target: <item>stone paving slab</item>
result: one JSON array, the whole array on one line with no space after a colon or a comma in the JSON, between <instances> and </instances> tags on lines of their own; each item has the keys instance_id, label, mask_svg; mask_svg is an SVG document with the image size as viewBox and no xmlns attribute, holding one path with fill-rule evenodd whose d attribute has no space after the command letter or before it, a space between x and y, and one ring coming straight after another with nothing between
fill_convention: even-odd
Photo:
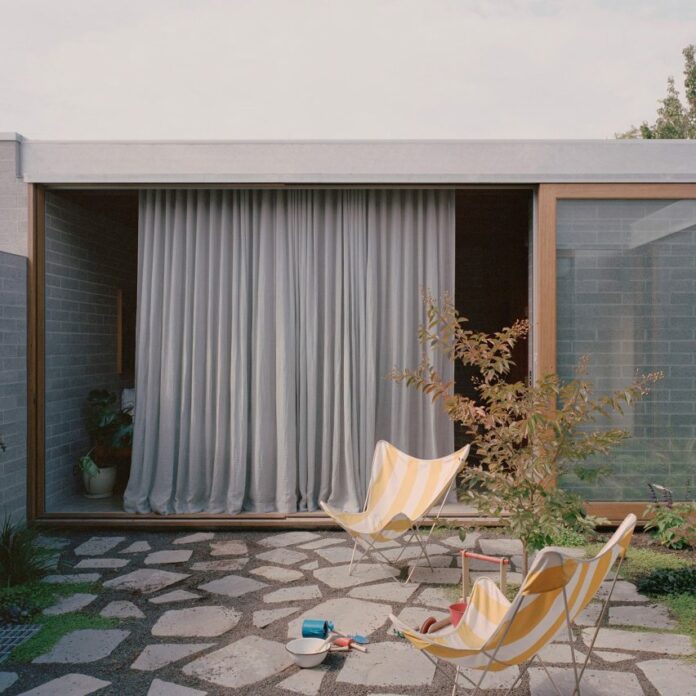
<instances>
[{"instance_id":1,"label":"stone paving slab","mask_svg":"<svg viewBox=\"0 0 696 696\"><path fill-rule=\"evenodd\" d=\"M0 693L4 692L18 680L18 675L14 672L0 672Z\"/></svg>"},{"instance_id":2,"label":"stone paving slab","mask_svg":"<svg viewBox=\"0 0 696 696\"><path fill-rule=\"evenodd\" d=\"M332 564L345 563L349 563L353 554L353 547L343 546L333 546L326 548L321 548L316 550L317 555L321 556L325 560ZM356 550L356 556L357 558L360 552Z\"/></svg>"},{"instance_id":3,"label":"stone paving slab","mask_svg":"<svg viewBox=\"0 0 696 696\"><path fill-rule=\"evenodd\" d=\"M395 562L398 557L400 561L405 561L420 557L423 551L419 545L410 545L403 549L387 549L380 552L387 560ZM426 548L431 560L436 556L444 554L448 554L448 565L454 557L450 549L438 544L429 543ZM425 562L427 565L427 558Z\"/></svg>"},{"instance_id":4,"label":"stone paving slab","mask_svg":"<svg viewBox=\"0 0 696 696\"><path fill-rule=\"evenodd\" d=\"M539 652L541 659L548 664L573 664L573 652L569 643L550 643ZM574 646L575 660L578 663L584 661L586 654L580 651Z\"/></svg>"},{"instance_id":5,"label":"stone paving slab","mask_svg":"<svg viewBox=\"0 0 696 696\"><path fill-rule=\"evenodd\" d=\"M201 595L185 590L174 590L150 599L148 600L153 604L162 604L201 599Z\"/></svg>"},{"instance_id":6,"label":"stone paving slab","mask_svg":"<svg viewBox=\"0 0 696 696\"><path fill-rule=\"evenodd\" d=\"M378 687L406 686L410 687L429 686L434 678L435 667L426 657L409 645L399 642L383 642L381 643L371 643L366 654L350 654L336 679L337 683L347 683L363 686Z\"/></svg>"},{"instance_id":7,"label":"stone paving slab","mask_svg":"<svg viewBox=\"0 0 696 696\"><path fill-rule=\"evenodd\" d=\"M241 618L242 614L229 607L214 605L216 606L198 606L182 609L171 609L161 615L151 630L153 636L164 637L216 637L225 633L235 627Z\"/></svg>"},{"instance_id":8,"label":"stone paving slab","mask_svg":"<svg viewBox=\"0 0 696 696\"><path fill-rule=\"evenodd\" d=\"M278 589L263 596L263 602L268 603L293 602L304 601L321 598L321 591L317 585L305 585L301 586Z\"/></svg>"},{"instance_id":9,"label":"stone paving slab","mask_svg":"<svg viewBox=\"0 0 696 696\"><path fill-rule=\"evenodd\" d=\"M435 568L432 571L429 567L417 566L413 572L411 579L412 583L433 584L437 584L452 585L461 583L461 570L458 568Z\"/></svg>"},{"instance_id":10,"label":"stone paving slab","mask_svg":"<svg viewBox=\"0 0 696 696\"><path fill-rule=\"evenodd\" d=\"M287 634L288 639L301 637L301 627L304 620L309 618L320 619L324 618L333 621L336 629L347 634L360 634L368 636L383 626L387 622L392 609L390 605L348 598L337 598L328 600L303 612L300 616L292 620L288 625Z\"/></svg>"},{"instance_id":11,"label":"stone paving slab","mask_svg":"<svg viewBox=\"0 0 696 696\"><path fill-rule=\"evenodd\" d=\"M116 569L121 568L130 563L130 559L112 558L88 558L80 561L74 568L78 570L91 569Z\"/></svg>"},{"instance_id":12,"label":"stone paving slab","mask_svg":"<svg viewBox=\"0 0 696 696\"><path fill-rule=\"evenodd\" d=\"M116 590L137 591L144 593L149 593L157 591L188 578L189 574L173 572L164 570L146 568L142 568L127 574L114 578L103 583L104 587Z\"/></svg>"},{"instance_id":13,"label":"stone paving slab","mask_svg":"<svg viewBox=\"0 0 696 696\"><path fill-rule=\"evenodd\" d=\"M254 611L252 619L253 625L259 628L263 628L278 620L289 616L300 610L296 607L285 607L276 609L262 610Z\"/></svg>"},{"instance_id":14,"label":"stone paving slab","mask_svg":"<svg viewBox=\"0 0 696 696\"><path fill-rule=\"evenodd\" d=\"M131 665L131 669L142 671L154 671L168 665L213 647L216 643L161 643L146 646Z\"/></svg>"},{"instance_id":15,"label":"stone paving slab","mask_svg":"<svg viewBox=\"0 0 696 696\"><path fill-rule=\"evenodd\" d=\"M523 554L522 542L516 539L498 538L500 539L480 539L478 543L484 555L511 557Z\"/></svg>"},{"instance_id":16,"label":"stone paving slab","mask_svg":"<svg viewBox=\"0 0 696 696\"><path fill-rule=\"evenodd\" d=\"M592 658L598 657L602 660L606 662L613 663L625 661L634 659L635 656L631 654L620 652L609 652L605 651L593 650L592 654Z\"/></svg>"},{"instance_id":17,"label":"stone paving slab","mask_svg":"<svg viewBox=\"0 0 696 696\"><path fill-rule=\"evenodd\" d=\"M455 601L444 589L437 587L427 587L415 598L415 603L444 609L448 609L450 605Z\"/></svg>"},{"instance_id":18,"label":"stone paving slab","mask_svg":"<svg viewBox=\"0 0 696 696\"><path fill-rule=\"evenodd\" d=\"M638 592L634 584L626 581L617 581L612 594L611 602L625 602L648 603L652 600ZM603 582L598 591L596 597L602 600L606 599L611 588L611 582Z\"/></svg>"},{"instance_id":19,"label":"stone paving slab","mask_svg":"<svg viewBox=\"0 0 696 696\"><path fill-rule=\"evenodd\" d=\"M141 553L151 551L151 545L146 541L136 541L131 544L127 547L118 553L125 554L130 554Z\"/></svg>"},{"instance_id":20,"label":"stone paving slab","mask_svg":"<svg viewBox=\"0 0 696 696\"><path fill-rule=\"evenodd\" d=\"M348 574L349 565L335 566L316 569L313 573L314 577L330 587L334 589L342 589L351 587L380 580L384 580L395 577L399 574L398 570L388 566L380 564L373 564L361 563L357 568L353 570L353 575Z\"/></svg>"},{"instance_id":21,"label":"stone paving slab","mask_svg":"<svg viewBox=\"0 0 696 696\"><path fill-rule=\"evenodd\" d=\"M321 535L311 532L295 531L276 534L267 537L259 541L259 545L278 548L306 543L319 539Z\"/></svg>"},{"instance_id":22,"label":"stone paving slab","mask_svg":"<svg viewBox=\"0 0 696 696\"><path fill-rule=\"evenodd\" d=\"M196 562L191 565L191 570L207 572L211 571L218 572L225 572L238 571L243 569L249 561L249 557L236 557L234 558L230 558L218 560Z\"/></svg>"},{"instance_id":23,"label":"stone paving slab","mask_svg":"<svg viewBox=\"0 0 696 696\"><path fill-rule=\"evenodd\" d=\"M52 584L83 583L90 583L97 582L101 577L101 573L79 573L77 574L64 574L48 575L42 578L41 582Z\"/></svg>"},{"instance_id":24,"label":"stone paving slab","mask_svg":"<svg viewBox=\"0 0 696 696\"><path fill-rule=\"evenodd\" d=\"M210 556L248 556L248 549L246 543L238 540L229 540L225 541L215 542L210 544Z\"/></svg>"},{"instance_id":25,"label":"stone paving slab","mask_svg":"<svg viewBox=\"0 0 696 696\"><path fill-rule=\"evenodd\" d=\"M449 612L439 611L424 607L407 606L402 609L397 616L402 621L414 629L420 629L426 619L432 616L437 620L443 619L449 617Z\"/></svg>"},{"instance_id":26,"label":"stone paving slab","mask_svg":"<svg viewBox=\"0 0 696 696\"><path fill-rule=\"evenodd\" d=\"M256 559L261 561L286 565L293 565L301 561L306 561L308 557L307 553L292 550L290 549L279 548L257 554Z\"/></svg>"},{"instance_id":27,"label":"stone paving slab","mask_svg":"<svg viewBox=\"0 0 696 696\"><path fill-rule=\"evenodd\" d=\"M52 606L44 609L43 613L47 615L59 615L80 610L87 606L97 598L97 594L81 593L74 594L61 598Z\"/></svg>"},{"instance_id":28,"label":"stone paving slab","mask_svg":"<svg viewBox=\"0 0 696 696\"><path fill-rule=\"evenodd\" d=\"M270 581L285 583L296 581L304 577L303 573L298 571L286 568L282 568L277 566L262 566L250 571L251 574L264 578Z\"/></svg>"},{"instance_id":29,"label":"stone paving slab","mask_svg":"<svg viewBox=\"0 0 696 696\"><path fill-rule=\"evenodd\" d=\"M587 627L596 626L599 619L602 608L602 603L596 602L592 602L577 616L574 623L578 626L583 627Z\"/></svg>"},{"instance_id":30,"label":"stone paving slab","mask_svg":"<svg viewBox=\"0 0 696 696\"><path fill-rule=\"evenodd\" d=\"M637 666L659 693L663 696L674 694L681 696L696 696L696 664L673 660L663 659L639 662Z\"/></svg>"},{"instance_id":31,"label":"stone paving slab","mask_svg":"<svg viewBox=\"0 0 696 696\"><path fill-rule=\"evenodd\" d=\"M163 550L150 553L144 560L145 565L154 565L177 564L186 563L190 558L193 552L189 549L183 549L181 550Z\"/></svg>"},{"instance_id":32,"label":"stone paving slab","mask_svg":"<svg viewBox=\"0 0 696 696\"><path fill-rule=\"evenodd\" d=\"M599 632L595 645L596 648L620 648L624 650L631 650L660 653L664 655L687 656L694 652L690 637L685 635L665 633L625 631L616 629L602 628ZM588 647L592 639L593 629L583 629L582 636L585 643Z\"/></svg>"},{"instance_id":33,"label":"stone paving slab","mask_svg":"<svg viewBox=\"0 0 696 696\"><path fill-rule=\"evenodd\" d=\"M87 675L71 673L52 680L28 691L23 692L18 696L85 696L96 692L110 685L111 682L98 679Z\"/></svg>"},{"instance_id":34,"label":"stone paving slab","mask_svg":"<svg viewBox=\"0 0 696 696\"><path fill-rule=\"evenodd\" d=\"M419 586L418 584L410 583L405 585L397 583L393 581L388 581L390 582L358 586L349 591L348 596L353 598L382 601L390 601L403 603L407 601Z\"/></svg>"},{"instance_id":35,"label":"stone paving slab","mask_svg":"<svg viewBox=\"0 0 696 696\"><path fill-rule=\"evenodd\" d=\"M519 675L519 671L518 667L511 667L500 671L487 673L481 684L484 690L495 689L509 689L515 682ZM481 670L461 669L457 684L463 687L473 688L470 682L463 678L465 676L476 684L481 680L482 674Z\"/></svg>"},{"instance_id":36,"label":"stone paving slab","mask_svg":"<svg viewBox=\"0 0 696 696\"><path fill-rule=\"evenodd\" d=\"M325 538L313 541L299 545L298 548L302 549L313 550L323 548L334 545L341 544L345 543L345 539L341 538Z\"/></svg>"},{"instance_id":37,"label":"stone paving slab","mask_svg":"<svg viewBox=\"0 0 696 696\"><path fill-rule=\"evenodd\" d=\"M205 696L208 692L168 682L158 679L154 679L147 693L147 696Z\"/></svg>"},{"instance_id":38,"label":"stone paving slab","mask_svg":"<svg viewBox=\"0 0 696 696\"><path fill-rule=\"evenodd\" d=\"M319 568L319 562L317 561L311 561L307 563L300 566L298 567L302 570L314 570L318 568Z\"/></svg>"},{"instance_id":39,"label":"stone paving slab","mask_svg":"<svg viewBox=\"0 0 696 696\"><path fill-rule=\"evenodd\" d=\"M609 625L618 625L658 629L672 629L677 628L678 624L670 615L666 606L662 605L627 605L623 606L611 606L609 610Z\"/></svg>"},{"instance_id":40,"label":"stone paving slab","mask_svg":"<svg viewBox=\"0 0 696 696\"><path fill-rule=\"evenodd\" d=\"M133 618L138 619L145 618L145 615L136 605L129 601L112 601L100 611L100 616L107 618L113 618L126 619Z\"/></svg>"},{"instance_id":41,"label":"stone paving slab","mask_svg":"<svg viewBox=\"0 0 696 696\"><path fill-rule=\"evenodd\" d=\"M321 685L324 677L328 670L324 664L318 667L310 669L300 669L289 677L277 684L277 687L289 691L307 696L315 696L320 693Z\"/></svg>"},{"instance_id":42,"label":"stone paving slab","mask_svg":"<svg viewBox=\"0 0 696 696\"><path fill-rule=\"evenodd\" d=\"M36 664L61 663L77 664L95 662L107 656L122 642L130 635L130 631L115 629L81 629L69 633L60 638L50 651L32 660Z\"/></svg>"},{"instance_id":43,"label":"stone paving slab","mask_svg":"<svg viewBox=\"0 0 696 696\"><path fill-rule=\"evenodd\" d=\"M198 589L214 594L222 595L233 598L268 587L268 584L246 577L231 574L217 580L211 581L198 586Z\"/></svg>"},{"instance_id":44,"label":"stone paving slab","mask_svg":"<svg viewBox=\"0 0 696 696\"><path fill-rule=\"evenodd\" d=\"M111 537L100 537L96 536L74 548L74 554L80 556L95 556L102 555L111 550L127 538L119 536Z\"/></svg>"},{"instance_id":45,"label":"stone paving slab","mask_svg":"<svg viewBox=\"0 0 696 696\"><path fill-rule=\"evenodd\" d=\"M638 680L634 674L625 672L587 669L584 673L581 685L582 696L645 696ZM531 668L529 671L531 696L557 696L557 693L543 669L539 668ZM554 667L550 667L549 672L563 694L571 694L576 686L572 669Z\"/></svg>"},{"instance_id":46,"label":"stone paving slab","mask_svg":"<svg viewBox=\"0 0 696 696\"><path fill-rule=\"evenodd\" d=\"M212 540L215 536L215 533L209 532L198 532L196 533L190 534L176 539L171 543L176 544L187 544L198 543Z\"/></svg>"},{"instance_id":47,"label":"stone paving slab","mask_svg":"<svg viewBox=\"0 0 696 696\"><path fill-rule=\"evenodd\" d=\"M285 670L293 664L293 660L283 644L251 635L195 660L183 667L183 672L187 675L225 687L238 689L260 681Z\"/></svg>"}]
</instances>

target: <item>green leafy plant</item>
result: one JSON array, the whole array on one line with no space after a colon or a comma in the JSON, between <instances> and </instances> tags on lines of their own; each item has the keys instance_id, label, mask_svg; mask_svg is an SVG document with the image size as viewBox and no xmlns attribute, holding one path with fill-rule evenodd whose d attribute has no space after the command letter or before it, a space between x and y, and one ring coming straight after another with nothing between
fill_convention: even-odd
<instances>
[{"instance_id":1,"label":"green leafy plant","mask_svg":"<svg viewBox=\"0 0 696 696\"><path fill-rule=\"evenodd\" d=\"M9 516L6 515L0 536L0 586L11 586L33 581L45 576L55 564L55 552L37 545L37 534L35 530L26 526L13 524Z\"/></svg>"},{"instance_id":2,"label":"green leafy plant","mask_svg":"<svg viewBox=\"0 0 696 696\"><path fill-rule=\"evenodd\" d=\"M606 426L606 420L647 394L652 383L662 376L658 373L642 376L624 389L608 395L594 396L591 382L586 378L587 360L580 362L577 378L564 384L557 375L545 375L535 382L509 381L513 347L529 333L528 321L520 321L493 334L469 330L449 297L440 305L427 293L424 297L427 323L419 329L419 341L426 349L442 351L450 360L460 362L474 373L475 398L456 393L452 382L443 380L425 354L418 368L391 372L390 379L419 390L442 404L449 417L461 425L470 438L474 456L461 475L460 495L473 502L482 513L496 516L522 542L525 574L529 552L553 543L554 538L569 529L581 533L593 530L599 520L586 515L582 498L554 484L558 476L576 476L584 480L597 480L605 471L599 466L582 466L583 462L598 454L606 454L630 435L625 430Z\"/></svg>"},{"instance_id":3,"label":"green leafy plant","mask_svg":"<svg viewBox=\"0 0 696 696\"><path fill-rule=\"evenodd\" d=\"M90 477L98 476L99 468L91 455L93 450L90 450L90 452L80 458L76 466L77 470L86 474Z\"/></svg>"},{"instance_id":4,"label":"green leafy plant","mask_svg":"<svg viewBox=\"0 0 696 696\"><path fill-rule=\"evenodd\" d=\"M662 568L655 570L648 575L638 579L637 586L638 590L646 594L655 596L667 595L690 594L696 596L696 566L679 568Z\"/></svg>"},{"instance_id":5,"label":"green leafy plant","mask_svg":"<svg viewBox=\"0 0 696 696\"><path fill-rule=\"evenodd\" d=\"M130 447L132 443L133 431L133 420L130 408L120 408L117 404L117 395L107 390L91 390L87 399L87 429L96 447L110 450Z\"/></svg>"},{"instance_id":6,"label":"green leafy plant","mask_svg":"<svg viewBox=\"0 0 696 696\"><path fill-rule=\"evenodd\" d=\"M643 529L650 531L660 544L668 548L680 550L696 545L696 503L692 502L681 503L651 505L646 510L646 516L650 518Z\"/></svg>"}]
</instances>

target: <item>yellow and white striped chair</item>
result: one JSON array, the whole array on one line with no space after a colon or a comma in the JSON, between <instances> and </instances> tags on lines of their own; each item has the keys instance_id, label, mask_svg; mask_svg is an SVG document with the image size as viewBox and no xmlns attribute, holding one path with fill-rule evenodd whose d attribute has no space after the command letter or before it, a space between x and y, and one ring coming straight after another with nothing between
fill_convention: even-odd
<instances>
[{"instance_id":1,"label":"yellow and white striped chair","mask_svg":"<svg viewBox=\"0 0 696 696\"><path fill-rule=\"evenodd\" d=\"M481 578L474 584L465 614L457 627L443 630L431 635L417 632L392 615L391 619L396 628L418 649L436 664L440 659L456 666L455 680L452 695L456 693L458 672L463 668L482 671L476 682L461 674L474 688L473 695L478 694L486 674L517 665L524 666L508 694L515 688L535 658L540 662L557 692L561 693L538 654L541 649L551 641L566 624L572 653L575 686L572 696L580 695L580 682L591 653L624 557L631 540L636 522L635 515L629 514L609 541L593 559L583 560L568 557L553 549L545 549L538 554L515 599L510 603L491 579ZM610 590L603 605L589 650L581 667L576 661L570 624L594 597L617 559L619 560Z\"/></svg>"},{"instance_id":2,"label":"yellow and white striped chair","mask_svg":"<svg viewBox=\"0 0 696 696\"><path fill-rule=\"evenodd\" d=\"M325 502L320 502L322 509L338 523L355 541L348 574L367 555L376 556L388 564L397 563L406 548L404 543L399 554L393 561L388 560L376 544L396 540L409 532L408 544L414 537L420 546L420 556L414 560L407 582L421 557L425 557L432 568L427 552L426 543L432 532L433 526L425 539L420 535L419 525L430 510L438 501L442 501L436 516L438 519L448 494L469 453L469 446L443 458L428 460L419 459L410 456L386 441L378 441L373 458L371 477L364 509L361 513L342 512L333 508ZM356 562L355 556L359 543L362 552Z\"/></svg>"}]
</instances>

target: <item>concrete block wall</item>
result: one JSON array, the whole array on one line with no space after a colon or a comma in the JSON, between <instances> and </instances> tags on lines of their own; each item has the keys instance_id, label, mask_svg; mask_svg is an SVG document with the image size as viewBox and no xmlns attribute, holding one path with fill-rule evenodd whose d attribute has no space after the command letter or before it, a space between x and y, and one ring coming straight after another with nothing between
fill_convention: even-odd
<instances>
[{"instance_id":1,"label":"concrete block wall","mask_svg":"<svg viewBox=\"0 0 696 696\"><path fill-rule=\"evenodd\" d=\"M23 520L26 513L26 454L27 432L27 364L26 360L27 338L27 259L23 256L0 252L0 433L6 448L5 452L0 454L0 513L12 515L13 520Z\"/></svg>"},{"instance_id":2,"label":"concrete block wall","mask_svg":"<svg viewBox=\"0 0 696 696\"><path fill-rule=\"evenodd\" d=\"M640 201L564 201L559 204L558 248L558 371L562 377L571 378L576 361L584 354L591 358L590 375L599 391L608 392L627 386L637 374L662 370L665 378L656 384L650 396L631 409L616 423L632 432L633 438L603 462L610 466L613 474L598 485L583 485L570 480L566 483L589 499L622 500L646 499L649 481L671 487L678 498L695 496L696 468L696 202L689 207L669 201Z\"/></svg>"},{"instance_id":3,"label":"concrete block wall","mask_svg":"<svg viewBox=\"0 0 696 696\"><path fill-rule=\"evenodd\" d=\"M89 450L90 444L85 428L84 405L89 391L96 388L119 389L120 379L116 369L117 289L135 286L137 271L137 235L126 225L85 207L59 192L48 191L46 197L46 470L46 511L61 511L72 497L81 492L81 482L73 473L73 467L79 457Z\"/></svg>"},{"instance_id":4,"label":"concrete block wall","mask_svg":"<svg viewBox=\"0 0 696 696\"><path fill-rule=\"evenodd\" d=\"M7 448L4 453L0 452L0 516L10 513L14 520L23 520L26 514L27 376L26 370L27 328L27 264L28 232L27 185L18 177L20 148L18 137L13 134L0 134L0 431Z\"/></svg>"}]
</instances>

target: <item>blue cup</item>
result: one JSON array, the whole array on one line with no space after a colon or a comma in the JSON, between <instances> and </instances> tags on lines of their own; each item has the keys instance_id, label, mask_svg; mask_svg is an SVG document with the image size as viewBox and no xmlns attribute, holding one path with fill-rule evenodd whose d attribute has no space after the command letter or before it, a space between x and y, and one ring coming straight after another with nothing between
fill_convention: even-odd
<instances>
[{"instance_id":1,"label":"blue cup","mask_svg":"<svg viewBox=\"0 0 696 696\"><path fill-rule=\"evenodd\" d=\"M302 628L302 637L307 638L315 638L326 639L331 631L335 628L333 622L322 620L307 619L303 621Z\"/></svg>"}]
</instances>

